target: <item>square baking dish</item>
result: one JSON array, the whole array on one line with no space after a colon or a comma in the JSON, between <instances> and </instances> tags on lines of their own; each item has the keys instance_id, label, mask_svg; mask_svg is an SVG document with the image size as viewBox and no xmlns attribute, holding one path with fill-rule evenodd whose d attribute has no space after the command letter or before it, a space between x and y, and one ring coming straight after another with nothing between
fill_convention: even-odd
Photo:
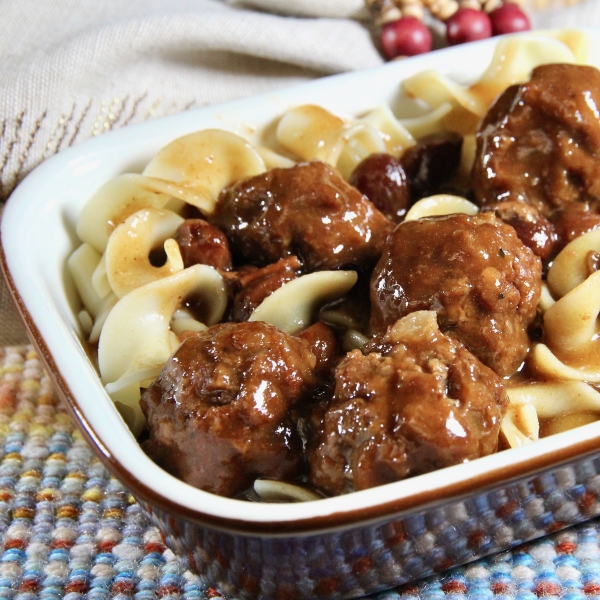
<instances>
[{"instance_id":1,"label":"square baking dish","mask_svg":"<svg viewBox=\"0 0 600 600\"><path fill-rule=\"evenodd\" d=\"M105 391L77 318L78 300L65 263L77 244L74 225L85 201L106 181L124 172L139 172L158 150L176 137L201 129L215 127L249 134L266 128L288 108L305 103L318 104L338 114L359 115L381 103L396 108L402 103L400 81L430 67L464 82L475 80L488 64L498 40L492 39L390 63L375 69L329 77L291 89L201 109L118 130L77 145L45 161L20 184L7 203L2 220L2 269L32 340L81 431L110 472L130 490L170 546L198 574L223 593L242 598L320 598L327 599L350 598L390 588L564 528L600 514L600 421L526 445L393 484L318 501L288 504L251 503L216 496L194 488L166 473L145 455ZM600 66L600 30L581 30L590 40L590 63Z\"/></svg>"}]
</instances>

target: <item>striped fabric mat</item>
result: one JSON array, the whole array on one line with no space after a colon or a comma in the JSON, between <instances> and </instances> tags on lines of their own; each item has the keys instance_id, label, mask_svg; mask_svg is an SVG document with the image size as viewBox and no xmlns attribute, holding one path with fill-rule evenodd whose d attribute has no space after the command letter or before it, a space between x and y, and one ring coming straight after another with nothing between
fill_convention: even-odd
<instances>
[{"instance_id":1,"label":"striped fabric mat","mask_svg":"<svg viewBox=\"0 0 600 600\"><path fill-rule=\"evenodd\" d=\"M157 530L150 525L131 494L106 471L77 430L65 409L54 393L52 384L34 350L28 346L0 348L0 537L0 600L106 600L110 598L145 600L171 599L204 600L224 597L188 571L177 557L165 547ZM576 600L600 595L600 520L594 520L577 527L411 585L372 596L377 600L428 600L469 598L473 600L532 600L542 597Z\"/></svg>"}]
</instances>

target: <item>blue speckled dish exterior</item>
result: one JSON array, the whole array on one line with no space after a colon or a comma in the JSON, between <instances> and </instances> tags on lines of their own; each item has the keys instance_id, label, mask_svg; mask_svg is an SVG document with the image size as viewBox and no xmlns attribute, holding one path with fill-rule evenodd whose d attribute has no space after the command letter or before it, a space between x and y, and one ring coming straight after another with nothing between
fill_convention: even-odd
<instances>
[{"instance_id":1,"label":"blue speckled dish exterior","mask_svg":"<svg viewBox=\"0 0 600 600\"><path fill-rule=\"evenodd\" d=\"M191 570L201 575L223 593L246 599L277 600L289 598L336 600L357 597L401 585L560 530L600 514L600 454L567 465L547 470L541 474L447 504L392 517L356 528L305 536L257 535L221 532L177 518L140 501L150 519L165 535L166 543L187 562Z\"/></svg>"}]
</instances>

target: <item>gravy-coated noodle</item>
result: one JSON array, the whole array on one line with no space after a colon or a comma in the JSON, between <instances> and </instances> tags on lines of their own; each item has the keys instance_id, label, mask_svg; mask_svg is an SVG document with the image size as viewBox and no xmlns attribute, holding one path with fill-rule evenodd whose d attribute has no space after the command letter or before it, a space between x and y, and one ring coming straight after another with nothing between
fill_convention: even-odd
<instances>
[{"instance_id":1,"label":"gravy-coated noodle","mask_svg":"<svg viewBox=\"0 0 600 600\"><path fill-rule=\"evenodd\" d=\"M415 138L407 128L395 116L389 106L382 104L377 107L363 116L359 120L368 124L375 128L383 138L386 148L386 152L397 155L403 150L415 144Z\"/></svg>"},{"instance_id":2,"label":"gravy-coated noodle","mask_svg":"<svg viewBox=\"0 0 600 600\"><path fill-rule=\"evenodd\" d=\"M546 344L536 344L531 357L531 364L535 371L548 378L555 379L570 379L600 384L600 364L598 315L600 311L600 271L596 271L581 283L547 308L543 317Z\"/></svg>"},{"instance_id":3,"label":"gravy-coated noodle","mask_svg":"<svg viewBox=\"0 0 600 600\"><path fill-rule=\"evenodd\" d=\"M417 139L440 131L440 123L442 119L452 111L452 104L448 102L440 104L436 109L428 110L425 114L407 119L402 119L400 122L405 130L409 132L412 137Z\"/></svg>"},{"instance_id":4,"label":"gravy-coated noodle","mask_svg":"<svg viewBox=\"0 0 600 600\"><path fill-rule=\"evenodd\" d=\"M470 177L476 154L476 138L475 134L465 134L463 137L463 141L461 155L461 160L459 168L459 173L461 177L466 180Z\"/></svg>"},{"instance_id":5,"label":"gravy-coated noodle","mask_svg":"<svg viewBox=\"0 0 600 600\"><path fill-rule=\"evenodd\" d=\"M551 32L542 37L535 33L524 35L518 39L514 37L508 37L498 43L491 61L478 82L471 86L469 90L473 100L473 106L478 106L479 115L483 116L490 102L509 86L527 81L533 68L544 64L559 63L568 64L581 62L587 54L581 47L581 40L585 37L578 34L572 36L559 34L555 36ZM479 100L483 101L480 105Z\"/></svg>"},{"instance_id":6,"label":"gravy-coated noodle","mask_svg":"<svg viewBox=\"0 0 600 600\"><path fill-rule=\"evenodd\" d=\"M205 331L208 327L203 323L197 320L189 310L181 308L175 311L172 316L170 324L170 328L177 336L185 332L196 332Z\"/></svg>"},{"instance_id":7,"label":"gravy-coated noodle","mask_svg":"<svg viewBox=\"0 0 600 600\"><path fill-rule=\"evenodd\" d=\"M582 381L549 381L544 383L528 384L512 387L507 390L510 400L509 411L503 422L503 431L507 442L512 447L533 441L539 437L537 418L545 420L545 435L550 435L598 420L600 416L600 393L591 386Z\"/></svg>"},{"instance_id":8,"label":"gravy-coated noodle","mask_svg":"<svg viewBox=\"0 0 600 600\"><path fill-rule=\"evenodd\" d=\"M595 369L600 377L600 362L598 316L600 312L600 271L595 271L587 279L553 304L544 314L544 328L546 343L552 350L568 364L575 366L584 366L585 370Z\"/></svg>"},{"instance_id":9,"label":"gravy-coated noodle","mask_svg":"<svg viewBox=\"0 0 600 600\"><path fill-rule=\"evenodd\" d=\"M533 404L514 402L511 401L501 424L501 432L505 440L509 447L514 448L529 444L539 439L539 422L537 413Z\"/></svg>"},{"instance_id":10,"label":"gravy-coated noodle","mask_svg":"<svg viewBox=\"0 0 600 600\"><path fill-rule=\"evenodd\" d=\"M275 326L287 333L294 333L306 328L314 322L319 306L342 297L353 287L358 278L355 271L317 271L292 280L273 292L253 311L248 320L253 321L263 321Z\"/></svg>"},{"instance_id":11,"label":"gravy-coated noodle","mask_svg":"<svg viewBox=\"0 0 600 600\"><path fill-rule=\"evenodd\" d=\"M512 403L521 405L528 404L534 407L539 418L546 419L551 419L568 412L597 412L600 416L600 393L588 384L582 381L548 381L548 382L510 387L506 390Z\"/></svg>"},{"instance_id":12,"label":"gravy-coated noodle","mask_svg":"<svg viewBox=\"0 0 600 600\"><path fill-rule=\"evenodd\" d=\"M205 214L212 213L218 196L222 189L241 179L260 174L266 170L265 163L257 150L248 141L233 133L219 129L208 129L186 135L178 138L160 150L145 168L142 174L146 176L159 178L175 182L181 199L198 208Z\"/></svg>"},{"instance_id":13,"label":"gravy-coated noodle","mask_svg":"<svg viewBox=\"0 0 600 600\"><path fill-rule=\"evenodd\" d=\"M290 168L296 164L293 160L276 152L273 150L265 146L257 146L255 150L259 153L265 164L266 169L281 168Z\"/></svg>"},{"instance_id":14,"label":"gravy-coated noodle","mask_svg":"<svg viewBox=\"0 0 600 600\"><path fill-rule=\"evenodd\" d=\"M123 174L112 179L99 188L83 207L78 219L76 231L80 240L89 244L101 253L105 250L108 239L114 228L135 212L143 208L164 208L174 197L176 191L170 183L150 178L137 174Z\"/></svg>"},{"instance_id":15,"label":"gravy-coated noodle","mask_svg":"<svg viewBox=\"0 0 600 600\"><path fill-rule=\"evenodd\" d=\"M360 329L360 324L359 320L356 316L345 311L336 310L336 307L324 307L319 313L319 317L323 322L342 330Z\"/></svg>"},{"instance_id":16,"label":"gravy-coated noodle","mask_svg":"<svg viewBox=\"0 0 600 600\"><path fill-rule=\"evenodd\" d=\"M316 105L306 104L287 110L278 122L276 132L276 139L281 145L302 160L318 159L333 165L337 160L341 151L340 133L346 125L345 121L322 107Z\"/></svg>"},{"instance_id":17,"label":"gravy-coated noodle","mask_svg":"<svg viewBox=\"0 0 600 600\"><path fill-rule=\"evenodd\" d=\"M343 347L346 352L348 352L354 349L362 349L369 342L369 338L356 329L347 329L344 334L342 340Z\"/></svg>"},{"instance_id":18,"label":"gravy-coated noodle","mask_svg":"<svg viewBox=\"0 0 600 600\"><path fill-rule=\"evenodd\" d=\"M101 311L97 314L93 323L93 326L89 334L88 342L92 344L97 344L104 324L110 312L119 300L115 294L111 293L106 299Z\"/></svg>"},{"instance_id":19,"label":"gravy-coated noodle","mask_svg":"<svg viewBox=\"0 0 600 600\"><path fill-rule=\"evenodd\" d=\"M404 90L409 96L423 101L433 110L444 107L444 116L451 125L452 130L462 134L474 131L479 121L481 108L478 101L470 95L469 90L449 77L434 69L420 72L404 81L402 85ZM451 106L451 111L446 110L447 105Z\"/></svg>"},{"instance_id":20,"label":"gravy-coated noodle","mask_svg":"<svg viewBox=\"0 0 600 600\"><path fill-rule=\"evenodd\" d=\"M598 421L598 413L590 413L586 412L580 413L574 412L570 412L559 416L547 423L544 427L544 432L545 436L553 435L591 423Z\"/></svg>"},{"instance_id":21,"label":"gravy-coated noodle","mask_svg":"<svg viewBox=\"0 0 600 600\"><path fill-rule=\"evenodd\" d=\"M143 431L146 425L145 417L139 407L140 397L140 388L141 386L139 382L133 382L128 385L121 387L114 391L109 392L112 401L134 436L139 436Z\"/></svg>"},{"instance_id":22,"label":"gravy-coated noodle","mask_svg":"<svg viewBox=\"0 0 600 600\"><path fill-rule=\"evenodd\" d=\"M172 238L184 219L172 211L148 208L138 211L130 216L114 230L109 238L105 253L107 278L111 288L120 299L133 289L183 270L184 266L179 247ZM152 264L150 257L152 250L160 249L163 244L166 257L164 264L157 266Z\"/></svg>"},{"instance_id":23,"label":"gravy-coated noodle","mask_svg":"<svg viewBox=\"0 0 600 600\"><path fill-rule=\"evenodd\" d=\"M586 366L570 366L557 357L546 344L539 343L534 346L530 362L532 367L537 374L545 378L560 380L574 380L583 381L591 383L600 383L600 369L590 368Z\"/></svg>"},{"instance_id":24,"label":"gravy-coated noodle","mask_svg":"<svg viewBox=\"0 0 600 600\"><path fill-rule=\"evenodd\" d=\"M542 314L546 312L555 302L555 300L549 290L546 282L543 282L542 286L541 295L540 301L538 307Z\"/></svg>"},{"instance_id":25,"label":"gravy-coated noodle","mask_svg":"<svg viewBox=\"0 0 600 600\"><path fill-rule=\"evenodd\" d=\"M285 148L296 155L301 160L320 160L338 168L346 180L360 161L370 154L387 151L384 136L374 127L366 122L348 122L319 106L313 105L303 105L287 110L277 125L276 134L277 141Z\"/></svg>"},{"instance_id":26,"label":"gravy-coated noodle","mask_svg":"<svg viewBox=\"0 0 600 600\"><path fill-rule=\"evenodd\" d=\"M358 122L348 128L342 135L343 144L337 161L334 165L340 172L347 181L351 174L361 161L371 154L386 151L386 143L380 131L367 123L363 122Z\"/></svg>"},{"instance_id":27,"label":"gravy-coated noodle","mask_svg":"<svg viewBox=\"0 0 600 600\"><path fill-rule=\"evenodd\" d=\"M600 252L600 228L596 228L576 238L567 244L555 258L547 274L547 284L552 295L557 299L565 295L583 282L590 275L587 263L587 257L590 252Z\"/></svg>"},{"instance_id":28,"label":"gravy-coated noodle","mask_svg":"<svg viewBox=\"0 0 600 600\"><path fill-rule=\"evenodd\" d=\"M227 294L222 276L213 268L206 265L195 265L175 274L135 289L119 300L108 315L100 336L98 348L98 362L102 380L111 395L121 389L137 384L139 401L139 381L156 377L167 360L180 343L177 337L170 328L172 316L186 298L199 297L205 310L204 323L209 326L218 322L223 316L227 303Z\"/></svg>"},{"instance_id":29,"label":"gravy-coated noodle","mask_svg":"<svg viewBox=\"0 0 600 600\"><path fill-rule=\"evenodd\" d=\"M254 483L254 490L261 500L268 502L300 502L311 501L321 499L321 497L313 491L303 487L275 480L263 479L257 479Z\"/></svg>"},{"instance_id":30,"label":"gravy-coated noodle","mask_svg":"<svg viewBox=\"0 0 600 600\"><path fill-rule=\"evenodd\" d=\"M88 312L84 308L77 313L77 318L81 326L84 333L89 336L93 328L94 322L92 318Z\"/></svg>"},{"instance_id":31,"label":"gravy-coated noodle","mask_svg":"<svg viewBox=\"0 0 600 600\"><path fill-rule=\"evenodd\" d=\"M463 197L447 194L439 194L419 200L410 208L405 217L404 221L416 220L427 217L438 216L460 213L471 215L476 215L479 211L477 206Z\"/></svg>"}]
</instances>

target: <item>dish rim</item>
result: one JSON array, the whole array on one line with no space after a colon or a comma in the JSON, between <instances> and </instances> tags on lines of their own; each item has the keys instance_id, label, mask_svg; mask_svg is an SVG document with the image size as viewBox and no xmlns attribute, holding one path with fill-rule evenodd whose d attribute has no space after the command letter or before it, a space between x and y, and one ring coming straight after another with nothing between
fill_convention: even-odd
<instances>
[{"instance_id":1,"label":"dish rim","mask_svg":"<svg viewBox=\"0 0 600 600\"><path fill-rule=\"evenodd\" d=\"M20 256L15 231L16 225L24 223L18 209L34 196L38 202L52 172L70 172L106 154L108 148L124 145L143 130L148 135L177 123L178 127L195 121L199 115L219 120L219 115L241 110L249 102L266 102L277 105L280 98L291 100L300 89L305 93L338 85L342 82L373 78L374 73L392 73L398 83L408 75L401 71L417 72L444 55L446 65L451 59L472 53L478 46L489 58L498 38L469 45L445 49L411 59L410 69L391 63L363 71L336 75L305 83L288 89L203 108L126 127L80 143L48 159L27 176L7 201L0 226L0 265L29 335L66 405L87 440L110 472L125 484L134 496L153 506L197 524L251 534L285 535L318 533L361 525L424 509L498 487L592 454L600 448L600 421L541 440L530 446L508 450L472 461L383 486L308 503L292 504L257 504L217 496L192 487L167 474L149 459L134 440L143 469L153 471L169 492L160 491L148 483L148 476L138 476L115 450L115 443L99 432L99 423L90 418L89 402L80 400L79 379L75 374L65 372L65 349L59 345L59 339L72 342L66 346L67 352L75 351L76 364L83 367L86 362L81 353L86 351L80 339L78 348L74 347L75 331L65 338L64 331L39 320L39 313L56 318L59 307L38 307L34 293L36 282L25 285L23 275L16 267ZM112 415L106 415L122 435L124 424L102 387L105 401L112 407ZM592 43L594 34L600 36L600 28L576 28L589 36ZM98 384L93 391L98 394L99 377L93 370ZM509 464L503 464L506 456L513 458ZM64 236L73 236L65 227ZM88 368L94 366L87 355ZM409 492L409 487L418 487L417 491ZM438 484L441 472L444 483ZM596 62L600 66L600 50Z\"/></svg>"}]
</instances>

